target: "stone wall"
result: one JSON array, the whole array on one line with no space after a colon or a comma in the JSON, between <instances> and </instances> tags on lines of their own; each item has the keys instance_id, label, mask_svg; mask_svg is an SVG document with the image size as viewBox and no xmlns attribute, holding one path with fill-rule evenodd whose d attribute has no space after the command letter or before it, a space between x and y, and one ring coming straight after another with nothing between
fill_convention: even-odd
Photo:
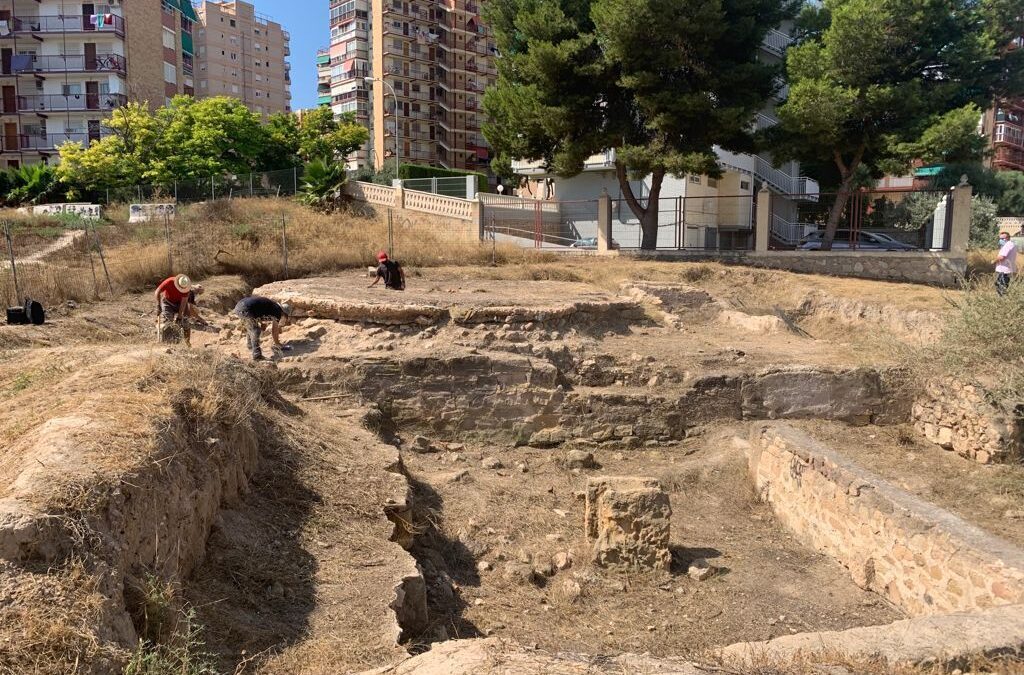
<instances>
[{"instance_id":1,"label":"stone wall","mask_svg":"<svg viewBox=\"0 0 1024 675\"><path fill-rule=\"evenodd\" d=\"M983 463L1016 461L1021 457L1024 444L1024 424L1021 419L1002 412L986 400L983 392L976 387L951 380L945 379L929 382L921 396L915 402L912 409L912 419L915 427L930 441L969 459Z\"/></svg>"},{"instance_id":2,"label":"stone wall","mask_svg":"<svg viewBox=\"0 0 1024 675\"><path fill-rule=\"evenodd\" d=\"M855 583L880 594L912 616L981 609L1024 602L1024 551L983 531L949 512L927 503L860 468L803 433L781 424L755 427L748 452L750 470L757 488L783 524L808 544L836 558L849 569Z\"/></svg>"},{"instance_id":3,"label":"stone wall","mask_svg":"<svg viewBox=\"0 0 1024 675\"><path fill-rule=\"evenodd\" d=\"M547 360L496 352L442 357L426 356L380 356L345 359L312 359L287 367L288 386L312 396L341 390L384 407L398 424L428 430L436 434L499 433L540 446L553 446L572 440L621 443L628 446L651 440L669 441L684 438L691 428L716 420L804 418L839 420L854 424L890 424L908 420L909 402L887 373L864 368L821 370L805 368L777 368L744 375L712 375L668 388L655 396L648 387L572 387L566 373Z\"/></svg>"},{"instance_id":4,"label":"stone wall","mask_svg":"<svg viewBox=\"0 0 1024 675\"><path fill-rule=\"evenodd\" d=\"M764 252L742 251L738 252L720 251L629 251L621 254L643 258L699 261L705 260L806 273L956 287L966 272L966 258L954 256L948 253L921 251L903 252L831 251L770 251Z\"/></svg>"}]
</instances>

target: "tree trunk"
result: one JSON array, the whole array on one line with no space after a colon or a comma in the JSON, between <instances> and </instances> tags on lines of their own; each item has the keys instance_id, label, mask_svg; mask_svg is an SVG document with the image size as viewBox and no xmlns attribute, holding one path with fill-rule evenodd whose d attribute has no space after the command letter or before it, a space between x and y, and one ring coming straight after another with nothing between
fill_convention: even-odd
<instances>
[{"instance_id":1,"label":"tree trunk","mask_svg":"<svg viewBox=\"0 0 1024 675\"><path fill-rule=\"evenodd\" d=\"M642 205L633 192L628 177L625 167L617 160L615 164L617 178L623 195L632 212L640 222L642 235L641 250L653 250L657 248L658 232L659 198L665 174L664 169L656 169L652 174L651 187L646 206Z\"/></svg>"},{"instance_id":2,"label":"tree trunk","mask_svg":"<svg viewBox=\"0 0 1024 675\"><path fill-rule=\"evenodd\" d=\"M864 146L861 146L848 166L838 152L833 156L842 180L834 202L830 210L825 232L822 241L820 251L831 251L842 212L853 193L853 184L858 166L864 153Z\"/></svg>"}]
</instances>

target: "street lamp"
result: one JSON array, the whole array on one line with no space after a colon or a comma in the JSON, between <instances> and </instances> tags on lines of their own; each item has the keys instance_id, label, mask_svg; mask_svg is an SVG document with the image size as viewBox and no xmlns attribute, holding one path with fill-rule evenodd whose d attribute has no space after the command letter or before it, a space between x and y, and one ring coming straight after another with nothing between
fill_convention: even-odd
<instances>
[{"instance_id":1,"label":"street lamp","mask_svg":"<svg viewBox=\"0 0 1024 675\"><path fill-rule=\"evenodd\" d=\"M400 147L399 143L400 125L400 117L399 102L395 91L392 85L382 78L378 78L371 76L367 76L363 78L367 84L371 84L376 81L381 82L391 93L395 101L395 117L396 121L395 140L396 179L399 178L400 160Z\"/></svg>"}]
</instances>

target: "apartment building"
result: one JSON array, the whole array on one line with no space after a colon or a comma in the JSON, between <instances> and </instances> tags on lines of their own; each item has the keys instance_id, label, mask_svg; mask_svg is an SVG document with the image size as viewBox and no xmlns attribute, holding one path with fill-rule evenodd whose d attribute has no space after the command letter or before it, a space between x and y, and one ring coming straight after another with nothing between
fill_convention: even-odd
<instances>
[{"instance_id":1,"label":"apartment building","mask_svg":"<svg viewBox=\"0 0 1024 675\"><path fill-rule=\"evenodd\" d=\"M153 107L161 105L173 94L189 92L191 59L191 36L194 14L187 0L110 0L100 3L70 2L66 0L0 0L0 125L0 169L54 160L58 146L69 140L87 143L105 134L100 121L129 100L147 101Z\"/></svg>"},{"instance_id":2,"label":"apartment building","mask_svg":"<svg viewBox=\"0 0 1024 675\"><path fill-rule=\"evenodd\" d=\"M982 130L988 139L990 154L986 161L994 171L1024 171L1024 99L998 101L994 107L986 112L982 121Z\"/></svg>"},{"instance_id":3,"label":"apartment building","mask_svg":"<svg viewBox=\"0 0 1024 675\"><path fill-rule=\"evenodd\" d=\"M352 112L370 128L371 136L366 150L349 158L352 168L368 162L379 168L398 155L401 161L459 169L486 170L491 155L480 131L479 108L483 90L497 74L492 61L494 43L480 19L478 3L461 0L331 0L331 45L317 56L319 103L331 106L336 113ZM367 75L374 79L372 86L366 82Z\"/></svg>"},{"instance_id":4,"label":"apartment building","mask_svg":"<svg viewBox=\"0 0 1024 675\"><path fill-rule=\"evenodd\" d=\"M370 75L370 48L369 15L370 9L368 0L330 0L330 47L318 50L317 59L318 85L318 105L331 107L336 115L352 113L360 124L370 127L371 123L370 115L369 88L364 79ZM367 149L362 149L348 158L349 168L355 169L367 163Z\"/></svg>"},{"instance_id":5,"label":"apartment building","mask_svg":"<svg viewBox=\"0 0 1024 675\"><path fill-rule=\"evenodd\" d=\"M217 96L229 96L237 98L253 111L267 116L274 113L291 111L290 66L286 59L290 54L290 35L280 24L257 12L252 4L236 0L232 2L215 2L204 0L196 8L200 25L196 35L196 43L199 66L197 96L201 98Z\"/></svg>"}]
</instances>

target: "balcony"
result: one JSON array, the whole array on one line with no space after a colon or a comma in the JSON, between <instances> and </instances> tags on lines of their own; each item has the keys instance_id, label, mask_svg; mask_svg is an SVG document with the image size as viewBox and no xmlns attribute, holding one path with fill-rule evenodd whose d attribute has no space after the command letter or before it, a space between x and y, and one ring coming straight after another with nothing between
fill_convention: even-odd
<instances>
[{"instance_id":1,"label":"balcony","mask_svg":"<svg viewBox=\"0 0 1024 675\"><path fill-rule=\"evenodd\" d=\"M92 94L55 95L28 95L5 98L3 102L3 114L10 114L21 112L36 112L40 113L53 112L98 111L109 112L127 104L127 97L122 94Z\"/></svg>"},{"instance_id":2,"label":"balcony","mask_svg":"<svg viewBox=\"0 0 1024 675\"><path fill-rule=\"evenodd\" d=\"M98 54L94 57L83 55L46 55L40 56L18 55L9 55L4 57L2 61L2 75L8 75L23 73L66 73L89 72L108 72L117 73L122 75L126 74L126 57L116 54Z\"/></svg>"},{"instance_id":3,"label":"balcony","mask_svg":"<svg viewBox=\"0 0 1024 675\"><path fill-rule=\"evenodd\" d=\"M781 31L774 29L770 29L763 38L762 47L767 51L775 55L780 57L784 55L786 50L793 42L793 38L789 35Z\"/></svg>"},{"instance_id":4,"label":"balcony","mask_svg":"<svg viewBox=\"0 0 1024 675\"><path fill-rule=\"evenodd\" d=\"M77 142L87 146L93 141L109 136L111 132L105 130L100 133L72 132L49 134L17 134L0 136L2 143L2 152L6 153L24 151L39 151L43 152L54 151L61 145L68 142Z\"/></svg>"},{"instance_id":5,"label":"balcony","mask_svg":"<svg viewBox=\"0 0 1024 675\"><path fill-rule=\"evenodd\" d=\"M11 32L6 37L15 34L86 33L96 33L111 34L124 38L125 30L125 23L123 17L111 14L81 16L61 15L26 17L19 17L11 20Z\"/></svg>"}]
</instances>

